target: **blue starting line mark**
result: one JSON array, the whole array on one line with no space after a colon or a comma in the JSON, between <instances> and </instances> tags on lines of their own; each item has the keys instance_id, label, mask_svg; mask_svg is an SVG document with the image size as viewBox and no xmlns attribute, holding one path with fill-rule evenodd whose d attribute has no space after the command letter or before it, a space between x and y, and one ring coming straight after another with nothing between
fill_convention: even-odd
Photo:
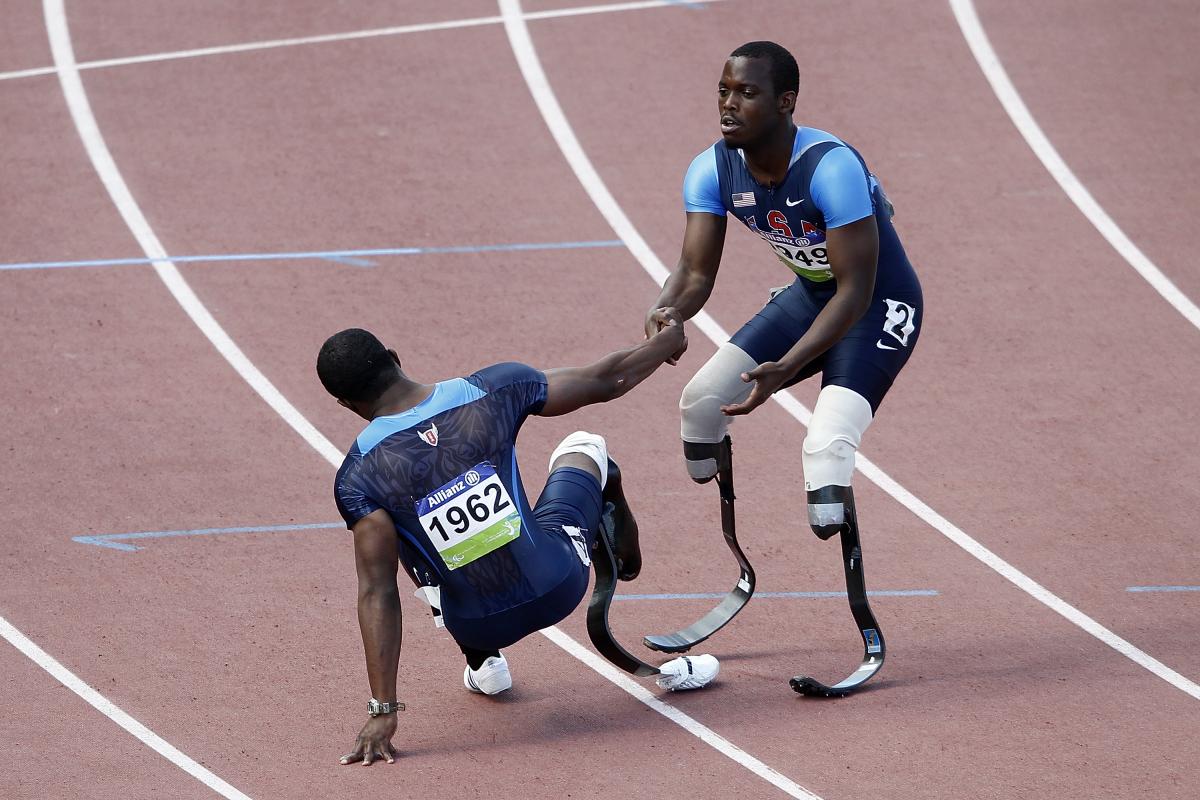
<instances>
[{"instance_id":1,"label":"blue starting line mark","mask_svg":"<svg viewBox=\"0 0 1200 800\"><path fill-rule=\"evenodd\" d=\"M1131 586L1126 589L1127 592L1147 593L1154 592L1200 592L1200 586L1174 585L1167 585L1165 586Z\"/></svg>"},{"instance_id":2,"label":"blue starting line mark","mask_svg":"<svg viewBox=\"0 0 1200 800\"><path fill-rule=\"evenodd\" d=\"M306 530L344 528L344 523L317 523L269 526L259 526L140 532L75 536L71 539L76 542L129 552L140 550L142 547L123 543L128 540L180 537L185 536L286 532Z\"/></svg>"},{"instance_id":3,"label":"blue starting line mark","mask_svg":"<svg viewBox=\"0 0 1200 800\"><path fill-rule=\"evenodd\" d=\"M665 600L696 599L720 599L726 597L725 593L675 593L671 594L615 594L613 600ZM847 598L847 593L843 591L810 591L808 592L755 592L754 598L802 599ZM867 596L890 597L937 596L940 592L930 589L918 589L914 590L884 590L868 591Z\"/></svg>"},{"instance_id":4,"label":"blue starting line mark","mask_svg":"<svg viewBox=\"0 0 1200 800\"><path fill-rule=\"evenodd\" d=\"M300 252L248 253L212 255L175 256L164 260L176 263L196 263L297 260L325 260L365 267L374 266L369 257L440 254L464 254L494 252L517 252L549 250L606 248L625 246L618 240L587 241L420 247L365 249ZM74 261L33 262L0 264L0 271L10 271L67 268L107 267L152 264L156 259L142 258L126 258Z\"/></svg>"}]
</instances>

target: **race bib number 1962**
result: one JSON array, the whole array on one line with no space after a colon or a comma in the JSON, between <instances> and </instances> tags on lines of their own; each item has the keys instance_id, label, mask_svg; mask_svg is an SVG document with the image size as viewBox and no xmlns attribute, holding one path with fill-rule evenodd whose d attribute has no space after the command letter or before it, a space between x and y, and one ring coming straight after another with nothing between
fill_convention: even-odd
<instances>
[{"instance_id":1,"label":"race bib number 1962","mask_svg":"<svg viewBox=\"0 0 1200 800\"><path fill-rule=\"evenodd\" d=\"M521 521L515 504L490 463L482 462L423 498L415 506L420 523L449 569L453 570L470 563L515 539L520 535Z\"/></svg>"}]
</instances>

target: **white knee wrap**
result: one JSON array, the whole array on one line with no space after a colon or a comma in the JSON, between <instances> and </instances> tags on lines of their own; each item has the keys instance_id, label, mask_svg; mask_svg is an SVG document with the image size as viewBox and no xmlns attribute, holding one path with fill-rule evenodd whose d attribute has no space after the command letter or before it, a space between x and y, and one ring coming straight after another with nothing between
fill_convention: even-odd
<instances>
[{"instance_id":1,"label":"white knee wrap","mask_svg":"<svg viewBox=\"0 0 1200 800\"><path fill-rule=\"evenodd\" d=\"M684 389L680 402L681 420L681 437L684 442L709 444L718 443L725 437L730 419L721 412L721 406L742 401L750 394L754 384L742 382L740 375L758 365L749 355L731 343L724 343L696 374ZM718 472L715 458L697 462L687 461L688 471L692 478L698 480L710 478Z\"/></svg>"},{"instance_id":2,"label":"white knee wrap","mask_svg":"<svg viewBox=\"0 0 1200 800\"><path fill-rule=\"evenodd\" d=\"M758 364L736 345L726 342L701 368L686 386L680 399L681 423L681 438L687 442L710 443L720 442L725 436L730 418L721 413L721 406L744 400L752 390L754 384L741 381L741 374L755 368Z\"/></svg>"},{"instance_id":3,"label":"white knee wrap","mask_svg":"<svg viewBox=\"0 0 1200 800\"><path fill-rule=\"evenodd\" d=\"M855 453L873 416L869 402L859 394L847 388L832 385L821 389L803 445L803 466L806 490L811 491L827 486L850 486L854 467Z\"/></svg>"},{"instance_id":4,"label":"white knee wrap","mask_svg":"<svg viewBox=\"0 0 1200 800\"><path fill-rule=\"evenodd\" d=\"M575 453L585 455L594 461L599 469L601 489L605 488L608 471L608 457L605 439L601 436L583 431L576 431L563 439L550 456L549 469L553 468L554 463L559 457L569 453Z\"/></svg>"}]
</instances>

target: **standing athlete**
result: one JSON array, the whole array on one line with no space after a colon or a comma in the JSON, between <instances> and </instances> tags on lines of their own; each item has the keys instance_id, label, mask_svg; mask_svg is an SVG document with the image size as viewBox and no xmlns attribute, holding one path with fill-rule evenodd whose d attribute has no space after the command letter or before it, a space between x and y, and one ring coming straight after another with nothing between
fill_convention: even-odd
<instances>
[{"instance_id":1,"label":"standing athlete","mask_svg":"<svg viewBox=\"0 0 1200 800\"><path fill-rule=\"evenodd\" d=\"M856 525L851 484L856 449L885 395L912 352L920 330L922 303L921 287L891 223L892 209L879 183L856 150L830 133L793 124L798 88L798 67L790 52L773 42L751 42L735 50L725 63L717 89L721 139L694 159L684 177L685 232L680 259L647 317L646 336L652 336L670 322L659 307L674 307L686 320L700 311L714 288L730 213L763 239L796 278L787 288L775 291L766 306L715 353L687 385L680 401L684 455L690 477L706 483L731 463L728 418L749 413L778 390L819 373L823 383L801 451L810 526L822 540Z\"/></svg>"},{"instance_id":2,"label":"standing athlete","mask_svg":"<svg viewBox=\"0 0 1200 800\"><path fill-rule=\"evenodd\" d=\"M403 373L398 357L367 330L349 329L330 337L320 350L316 367L322 384L342 405L370 422L354 442L334 481L337 506L353 536L359 586L358 615L372 697L368 704L369 718L343 764L395 759L391 739L397 728L397 671L401 640L401 613L397 583L398 564L403 564L467 658L463 681L469 691L493 695L512 687L512 678L501 649L568 616L578 605L588 585L591 552L603 510L612 514L618 578L632 580L641 568L637 529L622 492L620 471L608 457L604 438L581 431L566 437L550 457L550 475L537 502L530 508L516 465L515 436L528 415L554 416L621 396L686 349L682 320L670 309L662 309L663 329L638 346L611 354L587 367L542 371L517 363L496 364L464 377L423 385ZM663 675L659 684L671 689L698 688L716 675Z\"/></svg>"}]
</instances>

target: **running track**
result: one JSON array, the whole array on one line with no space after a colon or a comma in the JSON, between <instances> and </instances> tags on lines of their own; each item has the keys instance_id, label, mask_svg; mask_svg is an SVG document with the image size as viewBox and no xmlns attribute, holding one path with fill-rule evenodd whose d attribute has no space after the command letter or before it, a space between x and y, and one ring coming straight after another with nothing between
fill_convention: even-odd
<instances>
[{"instance_id":1,"label":"running track","mask_svg":"<svg viewBox=\"0 0 1200 800\"><path fill-rule=\"evenodd\" d=\"M344 531L296 526L333 522L330 463L263 401L212 346L148 264L21 268L15 265L148 258L104 187L74 125L47 36L56 5L11 4L0 39L1 290L7 445L0 617L112 703L198 765L190 774L129 734L9 644L0 644L0 797L358 797L370 792L432 797L787 797L745 765L759 763L787 777L793 796L827 798L1194 797L1200 723L1200 591L1126 591L1200 585L1196 387L1200 385L1200 332L1135 273L1063 194L1000 107L944 1L890 5L735 1L536 15L527 21L533 49L581 151L651 253L671 264L682 228L677 186L689 158L716 138L711 87L725 53L750 38L777 38L799 55L803 88L797 120L843 134L865 153L896 203L900 230L925 284L928 318L920 350L869 432L863 454L915 497L1030 579L1180 677L1156 675L1019 589L861 475L857 481L871 588L937 592L874 599L891 651L872 690L839 702L804 701L786 687L795 672L840 678L861 648L842 600L761 598L706 647L723 660L722 679L708 692L661 698L758 762L729 759L540 636L510 649L517 690L493 702L463 692L457 651L415 602L406 602L399 762L365 769L336 765L359 727L367 691L354 615L353 553ZM147 227L168 255L329 254L300 258L185 260L176 265L202 306L295 410L339 450L357 433L356 421L325 397L311 367L318 344L332 331L357 324L384 334L415 377L434 380L514 357L543 367L579 363L636 339L655 285L578 181L527 87L496 5L478 0L441 3L156 3L66 3L67 33L98 130ZM1200 300L1200 278L1186 240L1200 208L1195 192L1199 20L1186 2L1161 3L1148 15L1125 3L1031 5L981 0L978 16L1017 91L1077 178L1184 297ZM693 326L688 357L615 405L525 426L520 459L532 492L554 441L575 426L604 431L622 460L645 533L646 569L627 593L723 592L733 575L717 533L715 493L685 481L676 443L678 391L716 345ZM784 406L770 403L734 428L741 535L766 593L841 589L836 549L808 534L795 491L802 426ZM785 276L756 241L734 232L709 313L732 331ZM691 620L710 600L629 600L613 607L623 641ZM99 60L461 20L422 30L88 68ZM247 527L285 530L142 538L133 552L75 542L74 536ZM524 2L525 12L582 11L582 2ZM585 642L582 613L559 628ZM793 395L811 408L813 386Z\"/></svg>"}]
</instances>

